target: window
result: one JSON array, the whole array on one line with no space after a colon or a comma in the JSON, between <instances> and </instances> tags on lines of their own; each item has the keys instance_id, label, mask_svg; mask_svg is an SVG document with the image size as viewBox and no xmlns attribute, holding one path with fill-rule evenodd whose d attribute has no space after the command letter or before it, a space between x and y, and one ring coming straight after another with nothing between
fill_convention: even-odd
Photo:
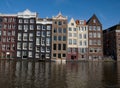
<instances>
[{"instance_id":1,"label":"window","mask_svg":"<svg viewBox=\"0 0 120 88\"><path fill-rule=\"evenodd\" d=\"M92 45L92 40L89 40L89 45Z\"/></svg>"},{"instance_id":2,"label":"window","mask_svg":"<svg viewBox=\"0 0 120 88\"><path fill-rule=\"evenodd\" d=\"M46 54L46 58L50 58L50 54Z\"/></svg>"},{"instance_id":3,"label":"window","mask_svg":"<svg viewBox=\"0 0 120 88\"><path fill-rule=\"evenodd\" d=\"M7 22L8 19L6 18L4 18L4 22Z\"/></svg>"},{"instance_id":4,"label":"window","mask_svg":"<svg viewBox=\"0 0 120 88\"><path fill-rule=\"evenodd\" d=\"M29 36L29 41L33 41L34 37L33 39L33 33L30 33Z\"/></svg>"},{"instance_id":5,"label":"window","mask_svg":"<svg viewBox=\"0 0 120 88\"><path fill-rule=\"evenodd\" d=\"M92 38L92 33L89 33L89 38Z\"/></svg>"},{"instance_id":6,"label":"window","mask_svg":"<svg viewBox=\"0 0 120 88\"><path fill-rule=\"evenodd\" d=\"M93 45L97 45L97 40L93 40Z\"/></svg>"},{"instance_id":7,"label":"window","mask_svg":"<svg viewBox=\"0 0 120 88\"><path fill-rule=\"evenodd\" d=\"M23 41L27 41L27 39L28 41L27 36L28 38L27 33L23 33Z\"/></svg>"},{"instance_id":8,"label":"window","mask_svg":"<svg viewBox=\"0 0 120 88\"><path fill-rule=\"evenodd\" d=\"M18 33L18 39L19 41L23 38L22 37L21 33Z\"/></svg>"},{"instance_id":9,"label":"window","mask_svg":"<svg viewBox=\"0 0 120 88\"><path fill-rule=\"evenodd\" d=\"M56 44L53 44L53 50L56 50Z\"/></svg>"},{"instance_id":10,"label":"window","mask_svg":"<svg viewBox=\"0 0 120 88\"><path fill-rule=\"evenodd\" d=\"M93 33L93 37L96 38L96 33Z\"/></svg>"},{"instance_id":11,"label":"window","mask_svg":"<svg viewBox=\"0 0 120 88\"><path fill-rule=\"evenodd\" d=\"M96 29L96 26L93 26L93 30L96 31L97 27Z\"/></svg>"},{"instance_id":12,"label":"window","mask_svg":"<svg viewBox=\"0 0 120 88\"><path fill-rule=\"evenodd\" d=\"M39 25L37 25L37 30L40 30L41 28L41 26Z\"/></svg>"},{"instance_id":13,"label":"window","mask_svg":"<svg viewBox=\"0 0 120 88\"><path fill-rule=\"evenodd\" d=\"M11 36L11 31L8 31L7 34L9 36Z\"/></svg>"},{"instance_id":14,"label":"window","mask_svg":"<svg viewBox=\"0 0 120 88\"><path fill-rule=\"evenodd\" d=\"M96 19L93 19L93 23L96 23Z\"/></svg>"},{"instance_id":15,"label":"window","mask_svg":"<svg viewBox=\"0 0 120 88\"><path fill-rule=\"evenodd\" d=\"M79 34L79 38L82 39L82 34Z\"/></svg>"},{"instance_id":16,"label":"window","mask_svg":"<svg viewBox=\"0 0 120 88\"><path fill-rule=\"evenodd\" d=\"M101 40L99 40L97 41L98 45L101 45Z\"/></svg>"},{"instance_id":17,"label":"window","mask_svg":"<svg viewBox=\"0 0 120 88\"><path fill-rule=\"evenodd\" d=\"M50 38L46 38L46 45L50 45Z\"/></svg>"},{"instance_id":18,"label":"window","mask_svg":"<svg viewBox=\"0 0 120 88\"><path fill-rule=\"evenodd\" d=\"M47 30L51 30L51 26L49 25L47 25Z\"/></svg>"},{"instance_id":19,"label":"window","mask_svg":"<svg viewBox=\"0 0 120 88\"><path fill-rule=\"evenodd\" d=\"M45 37L46 33L45 31L40 32L42 33L42 37Z\"/></svg>"},{"instance_id":20,"label":"window","mask_svg":"<svg viewBox=\"0 0 120 88\"><path fill-rule=\"evenodd\" d=\"M61 44L58 44L58 50L61 50Z\"/></svg>"},{"instance_id":21,"label":"window","mask_svg":"<svg viewBox=\"0 0 120 88\"><path fill-rule=\"evenodd\" d=\"M101 33L97 33L98 38L101 38Z\"/></svg>"},{"instance_id":22,"label":"window","mask_svg":"<svg viewBox=\"0 0 120 88\"><path fill-rule=\"evenodd\" d=\"M69 39L69 43L71 46L72 42L72 39Z\"/></svg>"},{"instance_id":23,"label":"window","mask_svg":"<svg viewBox=\"0 0 120 88\"><path fill-rule=\"evenodd\" d=\"M47 31L47 36L50 36L50 31Z\"/></svg>"},{"instance_id":24,"label":"window","mask_svg":"<svg viewBox=\"0 0 120 88\"><path fill-rule=\"evenodd\" d=\"M54 23L55 24L57 24L56 20Z\"/></svg>"},{"instance_id":25,"label":"window","mask_svg":"<svg viewBox=\"0 0 120 88\"><path fill-rule=\"evenodd\" d=\"M77 37L77 34L75 33L72 35L75 37Z\"/></svg>"},{"instance_id":26,"label":"window","mask_svg":"<svg viewBox=\"0 0 120 88\"><path fill-rule=\"evenodd\" d=\"M55 54L54 52L53 57L56 57L56 53Z\"/></svg>"},{"instance_id":27,"label":"window","mask_svg":"<svg viewBox=\"0 0 120 88\"><path fill-rule=\"evenodd\" d=\"M18 30L22 30L22 25L18 25Z\"/></svg>"},{"instance_id":28,"label":"window","mask_svg":"<svg viewBox=\"0 0 120 88\"><path fill-rule=\"evenodd\" d=\"M38 38L36 38L36 45L40 45L40 39Z\"/></svg>"},{"instance_id":29,"label":"window","mask_svg":"<svg viewBox=\"0 0 120 88\"><path fill-rule=\"evenodd\" d=\"M46 47L46 52L50 52L50 47Z\"/></svg>"},{"instance_id":30,"label":"window","mask_svg":"<svg viewBox=\"0 0 120 88\"><path fill-rule=\"evenodd\" d=\"M72 33L69 33L69 37L72 37Z\"/></svg>"},{"instance_id":31,"label":"window","mask_svg":"<svg viewBox=\"0 0 120 88\"><path fill-rule=\"evenodd\" d=\"M88 38L87 37L85 33L84 35L84 39Z\"/></svg>"},{"instance_id":32,"label":"window","mask_svg":"<svg viewBox=\"0 0 120 88\"><path fill-rule=\"evenodd\" d=\"M76 39L73 39L73 44L76 45L77 43Z\"/></svg>"},{"instance_id":33,"label":"window","mask_svg":"<svg viewBox=\"0 0 120 88\"><path fill-rule=\"evenodd\" d=\"M74 26L74 23L71 23L71 26Z\"/></svg>"},{"instance_id":34,"label":"window","mask_svg":"<svg viewBox=\"0 0 120 88\"><path fill-rule=\"evenodd\" d=\"M41 38L41 45L45 45L45 38Z\"/></svg>"},{"instance_id":35,"label":"window","mask_svg":"<svg viewBox=\"0 0 120 88\"><path fill-rule=\"evenodd\" d=\"M4 19L0 18L0 22L4 21L2 20Z\"/></svg>"},{"instance_id":36,"label":"window","mask_svg":"<svg viewBox=\"0 0 120 88\"><path fill-rule=\"evenodd\" d=\"M30 23L34 23L34 19L30 19Z\"/></svg>"},{"instance_id":37,"label":"window","mask_svg":"<svg viewBox=\"0 0 120 88\"><path fill-rule=\"evenodd\" d=\"M28 25L24 25L24 30L26 33L28 29Z\"/></svg>"},{"instance_id":38,"label":"window","mask_svg":"<svg viewBox=\"0 0 120 88\"><path fill-rule=\"evenodd\" d=\"M91 53L95 50L93 48L89 48L89 52Z\"/></svg>"},{"instance_id":39,"label":"window","mask_svg":"<svg viewBox=\"0 0 120 88\"><path fill-rule=\"evenodd\" d=\"M69 31L72 31L72 29L73 28L69 27Z\"/></svg>"},{"instance_id":40,"label":"window","mask_svg":"<svg viewBox=\"0 0 120 88\"><path fill-rule=\"evenodd\" d=\"M66 36L63 36L63 41L66 41Z\"/></svg>"},{"instance_id":41,"label":"window","mask_svg":"<svg viewBox=\"0 0 120 88\"><path fill-rule=\"evenodd\" d=\"M18 42L17 45L17 49L21 49L21 43Z\"/></svg>"},{"instance_id":42,"label":"window","mask_svg":"<svg viewBox=\"0 0 120 88\"><path fill-rule=\"evenodd\" d=\"M58 36L58 40L61 41L61 39L62 41L61 36Z\"/></svg>"},{"instance_id":43,"label":"window","mask_svg":"<svg viewBox=\"0 0 120 88\"><path fill-rule=\"evenodd\" d=\"M82 42L81 40L79 45L82 46Z\"/></svg>"},{"instance_id":44,"label":"window","mask_svg":"<svg viewBox=\"0 0 120 88\"><path fill-rule=\"evenodd\" d=\"M58 33L62 33L62 28L58 28Z\"/></svg>"},{"instance_id":45,"label":"window","mask_svg":"<svg viewBox=\"0 0 120 88\"><path fill-rule=\"evenodd\" d=\"M63 50L66 50L66 44L63 44Z\"/></svg>"},{"instance_id":46,"label":"window","mask_svg":"<svg viewBox=\"0 0 120 88\"><path fill-rule=\"evenodd\" d=\"M17 51L17 57L21 57L21 52L19 51Z\"/></svg>"},{"instance_id":47,"label":"window","mask_svg":"<svg viewBox=\"0 0 120 88\"><path fill-rule=\"evenodd\" d=\"M89 26L89 30L92 30L92 26Z\"/></svg>"},{"instance_id":48,"label":"window","mask_svg":"<svg viewBox=\"0 0 120 88\"><path fill-rule=\"evenodd\" d=\"M74 28L74 31L76 31L76 28Z\"/></svg>"},{"instance_id":49,"label":"window","mask_svg":"<svg viewBox=\"0 0 120 88\"><path fill-rule=\"evenodd\" d=\"M31 57L32 57L32 53L33 52L29 51L28 56Z\"/></svg>"},{"instance_id":50,"label":"window","mask_svg":"<svg viewBox=\"0 0 120 88\"><path fill-rule=\"evenodd\" d=\"M1 30L2 26L0 23L0 28Z\"/></svg>"},{"instance_id":51,"label":"window","mask_svg":"<svg viewBox=\"0 0 120 88\"><path fill-rule=\"evenodd\" d=\"M30 30L34 30L34 26L32 25L30 25Z\"/></svg>"},{"instance_id":52,"label":"window","mask_svg":"<svg viewBox=\"0 0 120 88\"><path fill-rule=\"evenodd\" d=\"M12 36L15 36L15 31L12 31Z\"/></svg>"},{"instance_id":53,"label":"window","mask_svg":"<svg viewBox=\"0 0 120 88\"><path fill-rule=\"evenodd\" d=\"M64 28L63 31L63 33L66 33L66 28Z\"/></svg>"},{"instance_id":54,"label":"window","mask_svg":"<svg viewBox=\"0 0 120 88\"><path fill-rule=\"evenodd\" d=\"M3 31L3 35L6 36L6 31Z\"/></svg>"},{"instance_id":55,"label":"window","mask_svg":"<svg viewBox=\"0 0 120 88\"><path fill-rule=\"evenodd\" d=\"M66 57L66 54L63 54L63 57Z\"/></svg>"},{"instance_id":56,"label":"window","mask_svg":"<svg viewBox=\"0 0 120 88\"><path fill-rule=\"evenodd\" d=\"M61 58L61 54L58 54L58 58Z\"/></svg>"},{"instance_id":57,"label":"window","mask_svg":"<svg viewBox=\"0 0 120 88\"><path fill-rule=\"evenodd\" d=\"M54 41L57 41L57 36L54 36Z\"/></svg>"},{"instance_id":58,"label":"window","mask_svg":"<svg viewBox=\"0 0 120 88\"><path fill-rule=\"evenodd\" d=\"M23 49L26 50L27 48L27 43L23 43Z\"/></svg>"},{"instance_id":59,"label":"window","mask_svg":"<svg viewBox=\"0 0 120 88\"><path fill-rule=\"evenodd\" d=\"M37 31L36 35L37 33L37 36L40 36L40 31Z\"/></svg>"},{"instance_id":60,"label":"window","mask_svg":"<svg viewBox=\"0 0 120 88\"><path fill-rule=\"evenodd\" d=\"M46 30L46 25L43 25L42 28L42 30Z\"/></svg>"},{"instance_id":61,"label":"window","mask_svg":"<svg viewBox=\"0 0 120 88\"><path fill-rule=\"evenodd\" d=\"M24 19L24 23L28 23L28 19Z\"/></svg>"},{"instance_id":62,"label":"window","mask_svg":"<svg viewBox=\"0 0 120 88\"><path fill-rule=\"evenodd\" d=\"M84 46L88 45L87 44L87 41L84 41Z\"/></svg>"},{"instance_id":63,"label":"window","mask_svg":"<svg viewBox=\"0 0 120 88\"><path fill-rule=\"evenodd\" d=\"M101 30L100 26L97 26L97 30L100 31Z\"/></svg>"},{"instance_id":64,"label":"window","mask_svg":"<svg viewBox=\"0 0 120 88\"><path fill-rule=\"evenodd\" d=\"M36 46L36 52L40 52L40 47L38 46Z\"/></svg>"},{"instance_id":65,"label":"window","mask_svg":"<svg viewBox=\"0 0 120 88\"><path fill-rule=\"evenodd\" d=\"M57 29L55 27L54 29L54 33L57 33Z\"/></svg>"},{"instance_id":66,"label":"window","mask_svg":"<svg viewBox=\"0 0 120 88\"><path fill-rule=\"evenodd\" d=\"M29 50L33 50L33 43L29 43Z\"/></svg>"},{"instance_id":67,"label":"window","mask_svg":"<svg viewBox=\"0 0 120 88\"><path fill-rule=\"evenodd\" d=\"M41 52L45 52L45 48L43 47L41 47Z\"/></svg>"},{"instance_id":68,"label":"window","mask_svg":"<svg viewBox=\"0 0 120 88\"><path fill-rule=\"evenodd\" d=\"M19 23L22 23L23 22L22 19L19 19Z\"/></svg>"},{"instance_id":69,"label":"window","mask_svg":"<svg viewBox=\"0 0 120 88\"><path fill-rule=\"evenodd\" d=\"M60 21L59 20L58 25L62 25L62 22Z\"/></svg>"}]
</instances>

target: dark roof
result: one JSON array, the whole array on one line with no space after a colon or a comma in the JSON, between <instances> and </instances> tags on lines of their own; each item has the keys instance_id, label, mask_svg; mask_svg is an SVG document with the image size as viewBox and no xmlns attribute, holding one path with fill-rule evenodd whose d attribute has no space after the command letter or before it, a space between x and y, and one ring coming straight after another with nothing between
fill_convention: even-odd
<instances>
[{"instance_id":1,"label":"dark roof","mask_svg":"<svg viewBox=\"0 0 120 88\"><path fill-rule=\"evenodd\" d=\"M112 31L118 29L120 30L120 24L117 24L113 26L108 28L109 29L105 29L105 30Z\"/></svg>"},{"instance_id":2,"label":"dark roof","mask_svg":"<svg viewBox=\"0 0 120 88\"><path fill-rule=\"evenodd\" d=\"M93 14L93 15L87 22L87 24L91 23L92 20L95 19L97 20L100 25L101 25L101 23L96 15L97 14Z\"/></svg>"}]
</instances>

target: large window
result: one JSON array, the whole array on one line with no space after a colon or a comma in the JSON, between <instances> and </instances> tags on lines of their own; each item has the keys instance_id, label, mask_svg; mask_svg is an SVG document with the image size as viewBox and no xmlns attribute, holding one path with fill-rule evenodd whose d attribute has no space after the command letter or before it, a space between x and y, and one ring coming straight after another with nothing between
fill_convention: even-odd
<instances>
[{"instance_id":1,"label":"large window","mask_svg":"<svg viewBox=\"0 0 120 88\"><path fill-rule=\"evenodd\" d=\"M34 23L34 19L30 19L30 23Z\"/></svg>"},{"instance_id":2,"label":"large window","mask_svg":"<svg viewBox=\"0 0 120 88\"><path fill-rule=\"evenodd\" d=\"M23 20L21 19L19 19L19 23L23 23Z\"/></svg>"},{"instance_id":3,"label":"large window","mask_svg":"<svg viewBox=\"0 0 120 88\"><path fill-rule=\"evenodd\" d=\"M23 43L23 49L26 50L27 48L27 43Z\"/></svg>"},{"instance_id":4,"label":"large window","mask_svg":"<svg viewBox=\"0 0 120 88\"><path fill-rule=\"evenodd\" d=\"M50 31L47 31L47 36L50 36Z\"/></svg>"},{"instance_id":5,"label":"large window","mask_svg":"<svg viewBox=\"0 0 120 88\"><path fill-rule=\"evenodd\" d=\"M29 51L28 56L31 57L32 57L32 53L33 52Z\"/></svg>"},{"instance_id":6,"label":"large window","mask_svg":"<svg viewBox=\"0 0 120 88\"><path fill-rule=\"evenodd\" d=\"M21 57L21 52L19 51L17 51L17 57Z\"/></svg>"},{"instance_id":7,"label":"large window","mask_svg":"<svg viewBox=\"0 0 120 88\"><path fill-rule=\"evenodd\" d=\"M92 26L89 26L89 30L92 30Z\"/></svg>"},{"instance_id":8,"label":"large window","mask_svg":"<svg viewBox=\"0 0 120 88\"><path fill-rule=\"evenodd\" d=\"M55 27L54 29L54 33L57 33L57 29Z\"/></svg>"},{"instance_id":9,"label":"large window","mask_svg":"<svg viewBox=\"0 0 120 88\"><path fill-rule=\"evenodd\" d=\"M36 45L40 45L40 39L38 38L36 38Z\"/></svg>"},{"instance_id":10,"label":"large window","mask_svg":"<svg viewBox=\"0 0 120 88\"><path fill-rule=\"evenodd\" d=\"M69 39L69 44L72 45L72 39Z\"/></svg>"},{"instance_id":11,"label":"large window","mask_svg":"<svg viewBox=\"0 0 120 88\"><path fill-rule=\"evenodd\" d=\"M53 50L56 50L57 46L56 44L53 44Z\"/></svg>"},{"instance_id":12,"label":"large window","mask_svg":"<svg viewBox=\"0 0 120 88\"><path fill-rule=\"evenodd\" d=\"M30 30L34 30L34 25L30 25Z\"/></svg>"},{"instance_id":13,"label":"large window","mask_svg":"<svg viewBox=\"0 0 120 88\"><path fill-rule=\"evenodd\" d=\"M46 47L46 52L50 52L50 47Z\"/></svg>"},{"instance_id":14,"label":"large window","mask_svg":"<svg viewBox=\"0 0 120 88\"><path fill-rule=\"evenodd\" d=\"M45 45L45 38L41 38L41 45Z\"/></svg>"},{"instance_id":15,"label":"large window","mask_svg":"<svg viewBox=\"0 0 120 88\"><path fill-rule=\"evenodd\" d=\"M58 36L58 40L61 41L62 39L62 37L60 36Z\"/></svg>"},{"instance_id":16,"label":"large window","mask_svg":"<svg viewBox=\"0 0 120 88\"><path fill-rule=\"evenodd\" d=\"M46 38L46 45L50 45L50 38Z\"/></svg>"},{"instance_id":17,"label":"large window","mask_svg":"<svg viewBox=\"0 0 120 88\"><path fill-rule=\"evenodd\" d=\"M49 25L47 25L47 30L51 30L51 26Z\"/></svg>"},{"instance_id":18,"label":"large window","mask_svg":"<svg viewBox=\"0 0 120 88\"><path fill-rule=\"evenodd\" d=\"M24 19L24 23L28 23L30 21L28 19Z\"/></svg>"},{"instance_id":19,"label":"large window","mask_svg":"<svg viewBox=\"0 0 120 88\"><path fill-rule=\"evenodd\" d=\"M26 33L28 29L28 25L24 25L24 30Z\"/></svg>"},{"instance_id":20,"label":"large window","mask_svg":"<svg viewBox=\"0 0 120 88\"><path fill-rule=\"evenodd\" d=\"M27 33L23 33L23 41L27 41L27 37L28 37Z\"/></svg>"},{"instance_id":21,"label":"large window","mask_svg":"<svg viewBox=\"0 0 120 88\"><path fill-rule=\"evenodd\" d=\"M69 37L72 37L72 33L69 33Z\"/></svg>"},{"instance_id":22,"label":"large window","mask_svg":"<svg viewBox=\"0 0 120 88\"><path fill-rule=\"evenodd\" d=\"M89 38L92 38L92 33L89 33Z\"/></svg>"},{"instance_id":23,"label":"large window","mask_svg":"<svg viewBox=\"0 0 120 88\"><path fill-rule=\"evenodd\" d=\"M17 49L21 49L21 43L18 42L17 45Z\"/></svg>"},{"instance_id":24,"label":"large window","mask_svg":"<svg viewBox=\"0 0 120 88\"><path fill-rule=\"evenodd\" d=\"M58 28L58 33L62 33L62 28Z\"/></svg>"},{"instance_id":25,"label":"large window","mask_svg":"<svg viewBox=\"0 0 120 88\"><path fill-rule=\"evenodd\" d=\"M64 28L63 31L63 33L66 33L66 28Z\"/></svg>"},{"instance_id":26,"label":"large window","mask_svg":"<svg viewBox=\"0 0 120 88\"><path fill-rule=\"evenodd\" d=\"M18 30L22 30L22 25L18 25Z\"/></svg>"},{"instance_id":27,"label":"large window","mask_svg":"<svg viewBox=\"0 0 120 88\"><path fill-rule=\"evenodd\" d=\"M69 27L69 31L72 31L72 29L73 28Z\"/></svg>"},{"instance_id":28,"label":"large window","mask_svg":"<svg viewBox=\"0 0 120 88\"><path fill-rule=\"evenodd\" d=\"M63 41L66 41L66 36L63 36Z\"/></svg>"},{"instance_id":29,"label":"large window","mask_svg":"<svg viewBox=\"0 0 120 88\"><path fill-rule=\"evenodd\" d=\"M46 36L46 32L44 31L40 32L42 33L42 37L45 37Z\"/></svg>"},{"instance_id":30,"label":"large window","mask_svg":"<svg viewBox=\"0 0 120 88\"><path fill-rule=\"evenodd\" d=\"M33 33L30 33L29 36L29 41L33 41Z\"/></svg>"},{"instance_id":31,"label":"large window","mask_svg":"<svg viewBox=\"0 0 120 88\"><path fill-rule=\"evenodd\" d=\"M39 25L37 25L37 30L40 30L41 28L41 26Z\"/></svg>"},{"instance_id":32,"label":"large window","mask_svg":"<svg viewBox=\"0 0 120 88\"><path fill-rule=\"evenodd\" d=\"M100 26L97 26L97 30L100 31L101 30Z\"/></svg>"},{"instance_id":33,"label":"large window","mask_svg":"<svg viewBox=\"0 0 120 88\"><path fill-rule=\"evenodd\" d=\"M66 44L63 44L63 50L66 50Z\"/></svg>"},{"instance_id":34,"label":"large window","mask_svg":"<svg viewBox=\"0 0 120 88\"><path fill-rule=\"evenodd\" d=\"M79 34L79 39L82 39L82 34Z\"/></svg>"},{"instance_id":35,"label":"large window","mask_svg":"<svg viewBox=\"0 0 120 88\"><path fill-rule=\"evenodd\" d=\"M18 33L18 40L21 41L22 37L21 33Z\"/></svg>"},{"instance_id":36,"label":"large window","mask_svg":"<svg viewBox=\"0 0 120 88\"><path fill-rule=\"evenodd\" d=\"M61 44L58 44L58 50L61 50Z\"/></svg>"},{"instance_id":37,"label":"large window","mask_svg":"<svg viewBox=\"0 0 120 88\"><path fill-rule=\"evenodd\" d=\"M93 33L93 37L96 38L96 33Z\"/></svg>"},{"instance_id":38,"label":"large window","mask_svg":"<svg viewBox=\"0 0 120 88\"><path fill-rule=\"evenodd\" d=\"M77 40L75 39L73 39L73 44L76 45L77 44Z\"/></svg>"},{"instance_id":39,"label":"large window","mask_svg":"<svg viewBox=\"0 0 120 88\"><path fill-rule=\"evenodd\" d=\"M92 45L92 40L89 40L89 45Z\"/></svg>"},{"instance_id":40,"label":"large window","mask_svg":"<svg viewBox=\"0 0 120 88\"><path fill-rule=\"evenodd\" d=\"M101 38L101 33L97 33L98 38Z\"/></svg>"},{"instance_id":41,"label":"large window","mask_svg":"<svg viewBox=\"0 0 120 88\"><path fill-rule=\"evenodd\" d=\"M40 36L40 31L37 31L36 34L38 36Z\"/></svg>"},{"instance_id":42,"label":"large window","mask_svg":"<svg viewBox=\"0 0 120 88\"><path fill-rule=\"evenodd\" d=\"M85 35L84 33L84 39L88 38L87 37L86 33Z\"/></svg>"},{"instance_id":43,"label":"large window","mask_svg":"<svg viewBox=\"0 0 120 88\"><path fill-rule=\"evenodd\" d=\"M29 50L33 50L33 43L29 43Z\"/></svg>"},{"instance_id":44,"label":"large window","mask_svg":"<svg viewBox=\"0 0 120 88\"><path fill-rule=\"evenodd\" d=\"M57 41L57 36L54 36L54 41Z\"/></svg>"},{"instance_id":45,"label":"large window","mask_svg":"<svg viewBox=\"0 0 120 88\"><path fill-rule=\"evenodd\" d=\"M72 35L75 37L77 37L77 34L75 33Z\"/></svg>"}]
</instances>

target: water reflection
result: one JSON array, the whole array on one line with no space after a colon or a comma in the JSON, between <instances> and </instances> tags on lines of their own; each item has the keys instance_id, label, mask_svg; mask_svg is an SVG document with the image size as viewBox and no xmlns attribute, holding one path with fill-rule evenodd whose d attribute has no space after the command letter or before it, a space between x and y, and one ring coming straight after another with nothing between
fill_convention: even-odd
<instances>
[{"instance_id":1,"label":"water reflection","mask_svg":"<svg viewBox=\"0 0 120 88\"><path fill-rule=\"evenodd\" d=\"M73 62L65 63L67 64L61 63L53 63L55 62L49 63L40 62L24 61L13 61L1 60L0 63L0 88L119 88L120 86L120 63L106 62L78 62L80 63Z\"/></svg>"}]
</instances>

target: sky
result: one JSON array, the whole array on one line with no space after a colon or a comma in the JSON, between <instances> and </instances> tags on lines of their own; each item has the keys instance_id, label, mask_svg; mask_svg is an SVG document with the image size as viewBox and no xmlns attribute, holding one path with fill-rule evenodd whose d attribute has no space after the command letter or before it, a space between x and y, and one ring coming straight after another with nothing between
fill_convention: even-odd
<instances>
[{"instance_id":1,"label":"sky","mask_svg":"<svg viewBox=\"0 0 120 88\"><path fill-rule=\"evenodd\" d=\"M37 12L38 13L40 18L50 17L55 16L60 12L65 16L69 17L68 18L68 21L72 18L76 19L75 20L79 19L80 20L89 20L89 19L93 14L97 14L96 15L102 24L104 29L108 28L116 24L120 23L120 0L0 0L0 13L9 14L15 14L19 12L23 12L24 10L28 9L33 12Z\"/></svg>"}]
</instances>

